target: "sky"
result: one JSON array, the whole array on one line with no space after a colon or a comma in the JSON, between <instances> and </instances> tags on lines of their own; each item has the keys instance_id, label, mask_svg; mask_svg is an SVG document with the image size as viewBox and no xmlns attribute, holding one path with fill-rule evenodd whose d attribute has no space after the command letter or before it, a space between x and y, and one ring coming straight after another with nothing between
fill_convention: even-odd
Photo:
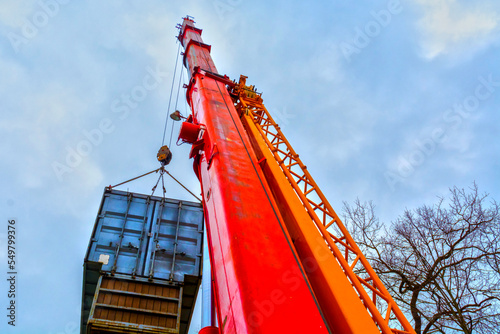
<instances>
[{"instance_id":1,"label":"sky","mask_svg":"<svg viewBox=\"0 0 500 334\"><path fill-rule=\"evenodd\" d=\"M237 80L242 73L263 94L264 102L334 208L340 213L344 202L373 200L380 219L388 224L405 210L436 202L439 196L446 196L450 187L467 188L475 181L481 191L500 201L499 163L500 159L500 2L492 0L320 1L265 1L219 0L151 1L0 0L0 185L0 289L0 333L35 334L79 334L83 260L105 186L118 183L160 167L155 156L162 142L178 47L176 26L186 14L193 16L205 42L212 45L212 56L219 72ZM193 172L187 145L175 146L179 123L173 125L173 160L167 169L197 195L200 187ZM16 223L16 327L7 324L8 290L7 239L9 220ZM157 178L156 174L118 188L149 195ZM182 88L177 101L178 67L169 111L179 110L188 115ZM168 197L193 200L190 194L168 179L166 185ZM168 144L173 123L169 121L166 135Z\"/></svg>"}]
</instances>

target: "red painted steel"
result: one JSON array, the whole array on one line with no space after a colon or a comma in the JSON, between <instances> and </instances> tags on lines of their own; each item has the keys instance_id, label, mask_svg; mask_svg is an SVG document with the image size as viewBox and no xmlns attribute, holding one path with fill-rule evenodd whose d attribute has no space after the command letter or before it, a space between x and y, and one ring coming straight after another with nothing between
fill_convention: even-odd
<instances>
[{"instance_id":1,"label":"red painted steel","mask_svg":"<svg viewBox=\"0 0 500 334\"><path fill-rule=\"evenodd\" d=\"M192 144L197 140L200 129L200 125L199 124L195 124L188 122L183 122L179 133L179 138L185 142L188 143Z\"/></svg>"},{"instance_id":2,"label":"red painted steel","mask_svg":"<svg viewBox=\"0 0 500 334\"><path fill-rule=\"evenodd\" d=\"M254 152L224 84L224 78L218 78L215 66L210 56L210 47L202 42L200 29L195 28L192 20L185 18L181 28L179 38L185 48L185 63L191 76L188 92L188 99L193 112L193 122L206 126L202 138L193 145L196 170L202 186L205 215L208 228L209 247L214 273L217 308L221 333L329 333L314 295L305 275L258 163ZM204 71L208 71L210 75L205 75Z\"/></svg>"},{"instance_id":3,"label":"red painted steel","mask_svg":"<svg viewBox=\"0 0 500 334\"><path fill-rule=\"evenodd\" d=\"M219 328L213 326L209 326L201 329L198 333L199 334L219 334Z\"/></svg>"}]
</instances>

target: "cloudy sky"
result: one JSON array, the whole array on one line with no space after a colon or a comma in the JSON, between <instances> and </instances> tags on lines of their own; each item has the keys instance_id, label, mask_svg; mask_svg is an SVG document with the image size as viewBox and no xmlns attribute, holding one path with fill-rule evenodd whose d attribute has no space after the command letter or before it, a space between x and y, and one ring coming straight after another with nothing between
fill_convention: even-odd
<instances>
[{"instance_id":1,"label":"cloudy sky","mask_svg":"<svg viewBox=\"0 0 500 334\"><path fill-rule=\"evenodd\" d=\"M206 43L213 45L212 55L220 73L236 78L244 73L263 95L264 101L334 207L340 212L342 201L373 200L382 221L391 222L405 209L432 203L452 186L467 187L475 180L480 189L500 201L499 161L500 99L500 4L496 0L466 1L462 0L352 1L264 1L218 0L196 1L148 1L0 0L0 146L1 154L0 237L0 309L7 311L7 220L16 219L18 272L16 328L8 327L5 315L1 315L0 333L45 334L78 334L83 260L104 187L157 168L156 153L161 144L178 45L176 24L187 14L193 15ZM170 172L194 191L199 192L186 145L174 148ZM120 188L148 194L157 178L153 176ZM166 195L170 197L192 200L188 193L168 180ZM187 114L182 90L177 108ZM175 87L172 106L176 103Z\"/></svg>"}]
</instances>

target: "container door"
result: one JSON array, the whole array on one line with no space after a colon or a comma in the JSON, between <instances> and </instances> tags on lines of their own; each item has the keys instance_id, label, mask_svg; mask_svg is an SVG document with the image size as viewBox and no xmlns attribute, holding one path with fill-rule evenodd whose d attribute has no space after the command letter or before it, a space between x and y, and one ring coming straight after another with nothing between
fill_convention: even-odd
<instances>
[{"instance_id":1,"label":"container door","mask_svg":"<svg viewBox=\"0 0 500 334\"><path fill-rule=\"evenodd\" d=\"M139 196L131 193L126 196L111 194L106 194L101 213L98 218L97 226L94 235L89 258L88 260L103 263L102 270L114 273L120 273L134 276L141 273L144 269L144 256L140 256L146 252L147 242L147 235L150 228L153 211L154 206L147 196Z\"/></svg>"},{"instance_id":2,"label":"container door","mask_svg":"<svg viewBox=\"0 0 500 334\"><path fill-rule=\"evenodd\" d=\"M152 236L149 243L150 247L149 254L146 266L148 269L148 276L151 277L171 280L180 282L184 280L184 275L199 275L198 269L200 265L201 254L203 211L199 206L194 206L184 202L171 202L167 201L164 203L157 203L153 220Z\"/></svg>"}]
</instances>

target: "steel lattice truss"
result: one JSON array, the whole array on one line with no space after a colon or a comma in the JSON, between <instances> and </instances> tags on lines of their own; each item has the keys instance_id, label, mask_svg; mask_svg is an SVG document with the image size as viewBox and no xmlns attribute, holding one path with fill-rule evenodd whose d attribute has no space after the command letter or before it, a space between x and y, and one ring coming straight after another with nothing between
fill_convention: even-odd
<instances>
[{"instance_id":1,"label":"steel lattice truss","mask_svg":"<svg viewBox=\"0 0 500 334\"><path fill-rule=\"evenodd\" d=\"M392 333L396 334L413 333L408 322L375 272L314 180L305 166L263 104L262 99L251 87L236 85L233 89L235 106L241 116L247 115L251 118L298 197L335 258L342 268L347 278L364 304L382 333ZM363 273L364 277L356 273Z\"/></svg>"}]
</instances>

